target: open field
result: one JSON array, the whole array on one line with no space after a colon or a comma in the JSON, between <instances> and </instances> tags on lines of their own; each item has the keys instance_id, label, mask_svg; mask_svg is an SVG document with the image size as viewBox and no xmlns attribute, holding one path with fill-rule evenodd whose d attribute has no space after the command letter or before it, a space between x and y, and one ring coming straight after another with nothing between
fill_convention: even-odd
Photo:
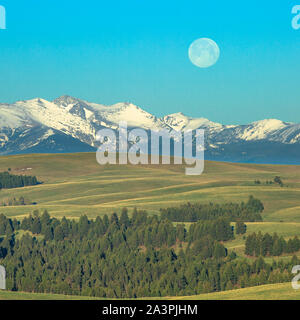
<instances>
[{"instance_id":1,"label":"open field","mask_svg":"<svg viewBox=\"0 0 300 320\"><path fill-rule=\"evenodd\" d=\"M291 287L291 283L287 283L265 285L240 289L219 292L213 293L204 294L193 296L179 297L178 299L183 300L187 299L188 300L300 300L300 290L295 290ZM177 299L176 296L171 299Z\"/></svg>"},{"instance_id":2,"label":"open field","mask_svg":"<svg viewBox=\"0 0 300 320\"><path fill-rule=\"evenodd\" d=\"M188 201L214 202L235 201L247 200L248 196L252 194L262 200L265 206L264 221L300 222L300 166L259 165L249 164L237 164L206 161L204 172L201 176L185 176L184 171L184 166L164 165L147 165L142 166L122 165L114 165L100 166L96 161L94 153L83 153L79 154L63 154L23 155L0 157L0 172L12 168L12 173L19 174L35 175L45 183L41 185L22 188L0 190L0 200L4 198L24 196L37 203L37 205L9 207L0 207L0 212L12 217L26 215L36 209L48 209L51 215L59 217L65 215L69 217L78 217L83 214L93 217L106 213L119 212L123 206L130 208L136 207L146 209L151 213L159 213L159 208L178 204ZM277 185L255 185L253 180L272 180L276 175L280 176L285 184L282 188Z\"/></svg>"},{"instance_id":3,"label":"open field","mask_svg":"<svg viewBox=\"0 0 300 320\"><path fill-rule=\"evenodd\" d=\"M90 297L80 296L76 296L57 294L52 294L32 293L22 292L8 291L0 290L0 300L97 300L96 298Z\"/></svg>"},{"instance_id":4,"label":"open field","mask_svg":"<svg viewBox=\"0 0 300 320\"><path fill-rule=\"evenodd\" d=\"M300 290L295 290L291 287L291 283L284 283L259 286L213 293L204 294L189 296L172 297L154 298L148 298L151 300L300 300ZM100 298L87 297L83 296L75 296L56 294L49 294L31 293L19 292L1 291L0 289L0 300L99 300ZM141 299L146 301L147 298Z\"/></svg>"}]
</instances>

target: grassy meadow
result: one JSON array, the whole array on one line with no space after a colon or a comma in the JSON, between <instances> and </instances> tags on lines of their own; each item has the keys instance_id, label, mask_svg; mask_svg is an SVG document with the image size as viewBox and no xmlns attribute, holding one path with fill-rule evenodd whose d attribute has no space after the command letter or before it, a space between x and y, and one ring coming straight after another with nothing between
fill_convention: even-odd
<instances>
[{"instance_id":1,"label":"grassy meadow","mask_svg":"<svg viewBox=\"0 0 300 320\"><path fill-rule=\"evenodd\" d=\"M150 300L300 300L300 291L295 290L292 288L290 283L280 283L278 284L273 284L225 291L190 296L186 296L155 298L151 297ZM17 292L1 291L0 289L0 301L3 300L101 300L101 298L88 297L84 296L74 296L58 294L26 293L28 292Z\"/></svg>"},{"instance_id":2,"label":"grassy meadow","mask_svg":"<svg viewBox=\"0 0 300 320\"><path fill-rule=\"evenodd\" d=\"M259 286L233 290L211 293L192 296L178 297L172 297L172 299L186 300L300 300L300 290L295 290L291 287L291 283L287 283L273 284L267 285L263 285Z\"/></svg>"},{"instance_id":3,"label":"grassy meadow","mask_svg":"<svg viewBox=\"0 0 300 320\"><path fill-rule=\"evenodd\" d=\"M136 207L146 209L151 213L158 213L160 208L177 205L186 201L217 202L246 200L250 194L262 200L265 206L264 221L273 222L300 222L300 166L238 164L206 161L204 172L201 176L188 176L184 174L184 166L172 165L112 165L100 166L96 161L94 153L82 153L78 154L63 154L21 155L0 157L0 171L4 171L11 167L11 173L16 174L36 175L44 184L14 189L4 189L0 191L0 199L24 196L37 203L37 205L0 207L0 211L10 217L26 215L36 209L47 209L51 215L58 217L66 216L76 218L85 213L91 218L106 213L119 212L123 206L130 208ZM284 183L284 188L277 185L266 185L264 181L273 179L276 175L280 176ZM253 184L256 179L262 181L261 185Z\"/></svg>"}]
</instances>

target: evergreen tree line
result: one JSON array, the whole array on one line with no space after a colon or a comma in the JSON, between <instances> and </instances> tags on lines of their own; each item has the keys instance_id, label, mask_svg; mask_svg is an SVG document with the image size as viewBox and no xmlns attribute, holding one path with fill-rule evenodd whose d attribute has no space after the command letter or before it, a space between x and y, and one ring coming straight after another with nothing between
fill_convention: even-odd
<instances>
[{"instance_id":1,"label":"evergreen tree line","mask_svg":"<svg viewBox=\"0 0 300 320\"><path fill-rule=\"evenodd\" d=\"M216 219L217 220L199 221L191 225L189 231L189 236L188 238L190 242L192 242L198 239L200 239L206 236L210 236L213 239L220 241L225 241L233 239L234 237L233 227L230 225L230 221L227 219L221 217Z\"/></svg>"},{"instance_id":2,"label":"evergreen tree line","mask_svg":"<svg viewBox=\"0 0 300 320\"><path fill-rule=\"evenodd\" d=\"M114 298L132 298L139 297L189 295L278 282L291 281L291 267L300 263L296 256L290 261L267 264L262 257L250 262L245 259L237 259L234 252L229 254L221 241L233 238L232 228L226 218L219 218L214 221L199 221L187 231L182 223L175 225L168 220L157 216L148 216L145 211L135 210L130 218L125 208L120 216L113 214L109 217L107 215L90 220L84 215L77 221L64 218L60 220L51 217L46 210L40 215L37 210L30 216L19 221L0 215L0 232L2 236L0 244L0 264L5 266L7 273L7 286L8 290L68 294ZM16 234L22 230L27 230L40 235L36 237L26 233L21 237Z\"/></svg>"},{"instance_id":3,"label":"evergreen tree line","mask_svg":"<svg viewBox=\"0 0 300 320\"><path fill-rule=\"evenodd\" d=\"M221 218L209 221L199 221L190 227L189 232L185 229L184 223L175 225L170 221L164 218L160 218L156 215L149 217L146 211L134 209L131 220L128 215L128 210L124 208L119 218L116 212L112 214L110 218L105 214L102 218L98 216L95 220L89 220L86 215L81 216L78 221L68 219L64 217L61 220L51 217L46 209L41 216L36 209L31 216L25 217L22 221L12 220L0 214L0 235L9 235L18 230L22 230L29 231L35 235L43 235L45 241L53 240L57 241L70 240L82 240L85 238L92 239L104 236L109 230L110 225L114 224L119 228L124 227L128 234L129 231L133 246L152 246L156 247L167 246L171 247L178 243L187 242L191 244L196 240L207 237L213 241L225 241L233 238L233 228L228 220Z\"/></svg>"},{"instance_id":4,"label":"evergreen tree line","mask_svg":"<svg viewBox=\"0 0 300 320\"><path fill-rule=\"evenodd\" d=\"M28 186L40 184L39 183L37 179L36 176L16 175L11 174L8 172L1 172L0 175L0 189L5 188L14 188Z\"/></svg>"},{"instance_id":5,"label":"evergreen tree line","mask_svg":"<svg viewBox=\"0 0 300 320\"><path fill-rule=\"evenodd\" d=\"M300 241L297 236L286 241L282 236L280 238L275 232L272 237L269 233L263 234L259 231L257 234L253 233L246 238L245 247L245 254L251 256L279 256L284 253L292 253L296 252L300 250Z\"/></svg>"},{"instance_id":6,"label":"evergreen tree line","mask_svg":"<svg viewBox=\"0 0 300 320\"><path fill-rule=\"evenodd\" d=\"M266 180L266 185L278 184L278 186L279 184L282 188L284 185L280 177L278 176L277 176L272 180ZM255 179L257 180L254 180L254 184L259 185L263 183L258 179Z\"/></svg>"},{"instance_id":7,"label":"evergreen tree line","mask_svg":"<svg viewBox=\"0 0 300 320\"><path fill-rule=\"evenodd\" d=\"M262 217L260 213L264 210L264 206L260 200L256 199L252 196L250 196L247 202L235 203L229 202L231 203L217 204L212 203L206 204L196 203L192 204L190 203L184 204L178 207L164 208L160 209L161 216L175 222L195 222L199 220L213 220L219 217L224 217L232 221L246 221L250 222L257 221L262 221Z\"/></svg>"}]
</instances>

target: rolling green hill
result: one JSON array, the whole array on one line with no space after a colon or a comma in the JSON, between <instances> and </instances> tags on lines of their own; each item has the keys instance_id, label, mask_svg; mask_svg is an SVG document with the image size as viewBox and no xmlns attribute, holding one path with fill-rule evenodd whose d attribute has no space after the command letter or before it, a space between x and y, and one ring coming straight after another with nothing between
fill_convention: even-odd
<instances>
[{"instance_id":1,"label":"rolling green hill","mask_svg":"<svg viewBox=\"0 0 300 320\"><path fill-rule=\"evenodd\" d=\"M25 196L38 205L9 207L1 207L0 211L8 216L21 216L29 213L35 209L48 209L51 215L59 217L65 215L69 217L78 217L82 214L86 214L91 217L115 211L119 212L122 207L126 206L130 208L136 207L147 209L150 213L159 211L159 208L182 203L188 201L217 202L246 200L250 194L262 200L265 206L264 221L300 222L300 166L261 165L224 163L206 161L204 172L201 176L185 176L184 171L184 166L162 165L133 166L129 165L114 165L100 166L96 161L94 153L83 153L79 154L63 154L21 155L0 157L0 172L11 168L12 174L21 174L36 175L39 180L44 181L42 185L13 189L4 189L0 191L0 199L5 198ZM271 180L277 175L281 177L285 186L281 187L277 185L255 185L253 180Z\"/></svg>"}]
</instances>

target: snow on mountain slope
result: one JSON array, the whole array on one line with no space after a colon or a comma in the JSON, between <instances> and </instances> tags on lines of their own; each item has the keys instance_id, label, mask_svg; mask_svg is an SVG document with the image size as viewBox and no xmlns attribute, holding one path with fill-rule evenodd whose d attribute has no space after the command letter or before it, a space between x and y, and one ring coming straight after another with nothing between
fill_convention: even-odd
<instances>
[{"instance_id":1,"label":"snow on mountain slope","mask_svg":"<svg viewBox=\"0 0 300 320\"><path fill-rule=\"evenodd\" d=\"M240 139L245 140L255 140L264 139L268 137L268 135L269 135L281 129L287 128L288 124L276 119L265 119L267 120L258 121L254 122L247 126L246 127L238 136Z\"/></svg>"},{"instance_id":2,"label":"snow on mountain slope","mask_svg":"<svg viewBox=\"0 0 300 320\"><path fill-rule=\"evenodd\" d=\"M300 124L288 123L275 119L267 119L255 122L245 125L224 125L213 122L205 118L191 118L186 116L181 112L179 113L171 114L164 117L163 119L169 126L175 130L180 131L199 129L204 129L206 134L206 141L221 144L226 144L239 141L255 141L264 140L275 141L285 143L295 143L300 142Z\"/></svg>"},{"instance_id":3,"label":"snow on mountain slope","mask_svg":"<svg viewBox=\"0 0 300 320\"><path fill-rule=\"evenodd\" d=\"M23 112L19 108L15 108L10 105L6 104L0 104L0 129L7 128L14 129L27 124L25 123L31 122L29 121L30 117L28 117L26 113L21 113Z\"/></svg>"},{"instance_id":4,"label":"snow on mountain slope","mask_svg":"<svg viewBox=\"0 0 300 320\"><path fill-rule=\"evenodd\" d=\"M165 123L151 114L134 105L130 103L118 103L109 107L99 108L95 108L101 116L105 120L110 123L118 124L121 120L127 122L128 127L137 127L147 129L159 130L163 128L167 127Z\"/></svg>"},{"instance_id":5,"label":"snow on mountain slope","mask_svg":"<svg viewBox=\"0 0 300 320\"><path fill-rule=\"evenodd\" d=\"M64 108L71 113L75 114L85 119L88 119L90 123L99 128L102 126L106 127L117 128L120 121L126 121L129 128L130 127L137 127L147 129L159 130L162 128L169 127L161 120L131 103L119 103L109 106L89 102L67 96L64 96L52 101L57 105Z\"/></svg>"},{"instance_id":6,"label":"snow on mountain slope","mask_svg":"<svg viewBox=\"0 0 300 320\"><path fill-rule=\"evenodd\" d=\"M193 118L185 116L183 113L179 112L180 113L176 113L168 115L162 118L162 120L172 128L177 131L194 130L200 128L212 128L216 130L220 130L224 127L220 124L219 123L215 123L205 118Z\"/></svg>"},{"instance_id":7,"label":"snow on mountain slope","mask_svg":"<svg viewBox=\"0 0 300 320\"><path fill-rule=\"evenodd\" d=\"M273 135L272 139L286 143L294 144L295 143L300 142L300 124L291 124L289 125L283 129L280 130Z\"/></svg>"},{"instance_id":8,"label":"snow on mountain slope","mask_svg":"<svg viewBox=\"0 0 300 320\"><path fill-rule=\"evenodd\" d=\"M106 124L106 126L110 126L117 127L120 121L126 121L129 128L130 127L141 127L139 128L158 130L163 127L167 127L165 123L151 114L134 105L130 103L118 103L110 106L106 106L101 104L90 103L86 101L81 100L77 105L82 107L84 111L86 117L90 119L94 123L101 125Z\"/></svg>"},{"instance_id":9,"label":"snow on mountain slope","mask_svg":"<svg viewBox=\"0 0 300 320\"><path fill-rule=\"evenodd\" d=\"M34 120L39 123L50 128L52 128L67 134L71 135L71 136L91 145L94 145L95 130L91 124L80 116L72 114L65 109L60 107L54 103L41 99L36 99L16 102L16 106L21 109L26 113Z\"/></svg>"}]
</instances>

